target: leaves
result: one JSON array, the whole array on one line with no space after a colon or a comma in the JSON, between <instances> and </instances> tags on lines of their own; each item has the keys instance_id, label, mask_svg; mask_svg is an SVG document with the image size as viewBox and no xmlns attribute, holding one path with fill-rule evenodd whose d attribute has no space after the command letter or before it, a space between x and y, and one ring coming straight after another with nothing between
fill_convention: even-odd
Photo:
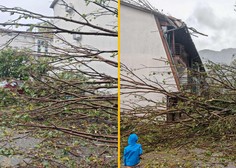
<instances>
[{"instance_id":1,"label":"leaves","mask_svg":"<svg viewBox=\"0 0 236 168\"><path fill-rule=\"evenodd\" d=\"M0 110L5 113L0 119L2 125L14 129L13 134L9 139L15 142L19 138L14 136L26 131L26 139L36 138L38 143L28 148L20 151L21 156L30 159L29 165L35 167L111 167L117 164L117 97L116 91L117 85L117 78L101 72L91 65L98 63L102 65L107 65L117 68L117 62L113 61L117 55L117 51L109 48L99 48L90 44L75 44L60 35L69 33L74 34L82 34L87 35L96 41L98 36L105 35L113 39L117 37L117 29L115 12L117 12L115 8L108 6L115 1L93 1L87 0L87 5L97 6L100 10L95 10L91 13L86 13L76 9L70 18L64 16L46 16L39 14L20 8L10 8L0 7L5 12L13 12L20 16L12 22L6 22L6 25L16 27L20 26L27 27L27 31L12 30L13 33L21 33L38 38L47 38L49 42L42 45L48 46L48 53L37 53L26 50L19 51L19 50L8 49L2 52L2 56L0 62L2 78L9 79L18 79L23 81L23 87L24 93L20 94L5 89L1 90L0 98L2 98ZM92 19L105 16L113 16L114 23L106 23L103 18L104 25L99 25ZM63 26L56 25L59 23L72 25L73 29ZM38 24L30 23L33 19L41 23ZM103 154L105 148L109 156ZM26 24L20 20L28 19ZM51 41L55 37L56 44ZM63 43L62 47L57 43ZM73 17L78 14L80 17ZM111 27L110 31L107 27Z\"/></svg>"},{"instance_id":2,"label":"leaves","mask_svg":"<svg viewBox=\"0 0 236 168\"><path fill-rule=\"evenodd\" d=\"M226 142L229 148L233 148L236 135L236 129L235 125L236 119L236 89L235 66L215 64L209 64L209 74L189 70L188 75L189 79L199 76L204 77L208 82L206 86L202 85L201 92L194 92L193 87L196 84L190 80L188 81L189 88L182 87L181 91L176 92L172 92L167 89L163 85L168 83L164 79L162 85L149 77L145 76L145 80L134 73L136 72L127 70L133 77L132 79L123 77L127 83L123 86L132 91L123 94L134 96L137 99L135 108L132 103L128 106L129 110L121 116L121 121L122 149L127 143L127 138L130 133L134 132L139 135L139 143L141 143L147 155L143 161L141 166L145 167L195 167L199 164L211 167L216 163L212 163L210 159L220 152L228 153L228 148L227 146L221 147L221 142ZM188 153L195 154L189 150L193 148L198 147L206 152L198 159L202 161L195 160L196 156L190 156L190 158L185 158L186 154L182 155L180 153L184 147ZM157 95L150 98L144 96L140 99L138 95L150 94ZM178 149L178 155L171 159L170 153L174 155L173 150ZM159 97L163 96L164 101L161 103ZM152 102L153 104L146 105L145 102ZM220 148L215 154L215 147ZM229 158L226 163L231 163ZM236 154L230 154L231 158ZM155 152L160 154L155 156ZM218 165L223 165L219 161ZM212 148L206 150L209 146ZM214 142L216 146L213 147ZM180 157L178 161L176 158Z\"/></svg>"}]
</instances>

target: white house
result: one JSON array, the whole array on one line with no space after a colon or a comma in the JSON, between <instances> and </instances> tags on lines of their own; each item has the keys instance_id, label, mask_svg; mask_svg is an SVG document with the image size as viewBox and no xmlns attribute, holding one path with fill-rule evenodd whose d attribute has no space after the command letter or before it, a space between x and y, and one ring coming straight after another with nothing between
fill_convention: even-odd
<instances>
[{"instance_id":1,"label":"white house","mask_svg":"<svg viewBox=\"0 0 236 168\"><path fill-rule=\"evenodd\" d=\"M167 16L155 10L122 0L120 13L121 15L120 31L121 37L121 48L120 52L121 62L133 72L131 74L124 71L121 72L122 76L127 79L129 78L138 81L142 80L148 84L163 87L163 89L172 92L178 92L182 90L187 90L199 94L201 91L201 86L202 78L199 76L189 75L187 70L194 70L198 72L203 72L205 71L202 65L202 62L191 38L191 36L185 23L180 20L170 16ZM163 105L163 108L166 108L167 98L164 94L153 92L145 92L145 89L136 89L137 93L135 95L129 93L136 90L121 86L121 107L127 110L131 107L143 107L149 105L155 106L156 101ZM124 86L128 84L128 83L121 79L121 82ZM138 97L143 95L143 98Z\"/></svg>"},{"instance_id":2,"label":"white house","mask_svg":"<svg viewBox=\"0 0 236 168\"><path fill-rule=\"evenodd\" d=\"M0 50L5 48L6 47L11 47L17 49L27 49L37 53L47 53L50 51L50 47L49 46L52 41L52 38L43 36L41 35L29 33L20 34L15 32L14 31L9 29L5 29L1 28L0 31Z\"/></svg>"},{"instance_id":3,"label":"white house","mask_svg":"<svg viewBox=\"0 0 236 168\"><path fill-rule=\"evenodd\" d=\"M67 21L60 19L54 20L53 23L58 27L67 30L73 31L73 34L69 33L61 33L54 37L54 45L66 48L67 47L76 46L76 49L83 49L79 51L81 51L85 48L95 53L99 53L98 55L101 59L105 59L109 61L117 63L118 58L115 56L113 51L117 51L118 46L117 42L118 40L116 36L106 36L96 35L96 33L107 33L107 31L102 31L103 28L111 31L117 33L117 24L118 24L116 15L106 14L107 10L93 3L86 4L85 0L54 0L50 6L54 11L54 16L63 17L74 21ZM113 77L117 77L117 67L111 66L108 62L92 61L87 64L98 71L98 72L106 74ZM105 2L105 6L113 10L117 8L118 4L113 1ZM96 28L91 26L74 23L78 21L79 22L88 22L100 28ZM83 32L94 33L93 35L82 34ZM106 13L100 14L104 11ZM71 44L71 46L67 44ZM103 51L100 53L98 52Z\"/></svg>"}]
</instances>

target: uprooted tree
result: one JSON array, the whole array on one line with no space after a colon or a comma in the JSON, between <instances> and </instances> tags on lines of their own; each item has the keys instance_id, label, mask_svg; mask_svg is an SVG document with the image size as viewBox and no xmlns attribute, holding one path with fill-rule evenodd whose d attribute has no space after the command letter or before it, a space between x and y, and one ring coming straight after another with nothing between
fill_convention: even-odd
<instances>
[{"instance_id":1,"label":"uprooted tree","mask_svg":"<svg viewBox=\"0 0 236 168\"><path fill-rule=\"evenodd\" d=\"M1 105L1 130L4 134L1 137L1 147L0 154L8 157L17 156L23 159L17 164L26 166L65 167L93 167L100 166L107 167L116 166L117 154L117 53L116 46L117 36L117 1L86 1L82 2L85 5L83 10L79 10L70 3L66 1L59 1L58 5L70 12L74 15L68 14L64 16L48 16L20 8L10 8L3 6L0 7L0 11L6 13L17 16L17 19L0 23L4 28L0 33L6 35L11 34L11 38L7 41L5 47L10 46L12 42L22 35L47 38L54 38L54 41L50 40L31 45L41 45L38 51L5 49L0 52L12 61L5 62L1 62L1 68L8 69L12 67L12 75L2 74L1 78L12 80L20 80L23 82L22 89L24 93L20 94L16 91L10 91L7 89L1 89L2 96ZM20 146L14 146L9 140L29 139L34 138L35 143L26 149ZM73 44L72 38L82 41ZM12 27L23 28L25 29L12 29ZM86 8L90 9L86 14ZM42 51L43 47L48 49ZM24 57L19 57L23 53ZM31 21L25 22L26 19Z\"/></svg>"}]
</instances>

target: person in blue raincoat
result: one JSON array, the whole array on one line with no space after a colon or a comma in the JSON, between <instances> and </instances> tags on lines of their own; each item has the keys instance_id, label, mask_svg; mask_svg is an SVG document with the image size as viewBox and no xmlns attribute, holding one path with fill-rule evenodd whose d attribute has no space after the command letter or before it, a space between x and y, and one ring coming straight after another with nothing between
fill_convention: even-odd
<instances>
[{"instance_id":1,"label":"person in blue raincoat","mask_svg":"<svg viewBox=\"0 0 236 168\"><path fill-rule=\"evenodd\" d=\"M131 168L134 167L140 163L140 154L141 156L143 152L142 147L142 145L137 143L138 139L138 136L135 134L130 134L129 138L128 139L128 146L125 147L124 152L124 158L123 156L124 162L124 166L131 167Z\"/></svg>"}]
</instances>

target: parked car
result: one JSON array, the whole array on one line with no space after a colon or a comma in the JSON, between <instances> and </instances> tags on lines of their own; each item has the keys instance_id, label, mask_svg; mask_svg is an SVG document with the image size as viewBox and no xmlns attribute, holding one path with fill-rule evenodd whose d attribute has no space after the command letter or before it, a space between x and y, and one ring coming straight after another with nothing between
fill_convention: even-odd
<instances>
[{"instance_id":1,"label":"parked car","mask_svg":"<svg viewBox=\"0 0 236 168\"><path fill-rule=\"evenodd\" d=\"M22 86L23 83L20 81L14 80L16 81L9 81L9 82L5 80L5 81L0 82L0 88L4 88L9 90L13 92L18 92L19 94L23 94L24 92L21 86Z\"/></svg>"}]
</instances>

